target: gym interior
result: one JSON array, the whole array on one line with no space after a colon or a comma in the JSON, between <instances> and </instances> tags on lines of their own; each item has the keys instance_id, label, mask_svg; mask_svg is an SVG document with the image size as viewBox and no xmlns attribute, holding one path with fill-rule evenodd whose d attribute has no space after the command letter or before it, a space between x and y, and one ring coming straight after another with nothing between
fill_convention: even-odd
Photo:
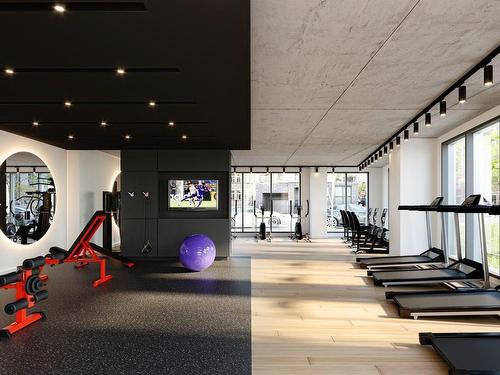
<instances>
[{"instance_id":1,"label":"gym interior","mask_svg":"<svg viewBox=\"0 0 500 375\"><path fill-rule=\"evenodd\" d=\"M0 29L3 35L0 59L0 374L364 374L500 374L500 5L499 0L285 0L4 1L0 0Z\"/></svg>"}]
</instances>

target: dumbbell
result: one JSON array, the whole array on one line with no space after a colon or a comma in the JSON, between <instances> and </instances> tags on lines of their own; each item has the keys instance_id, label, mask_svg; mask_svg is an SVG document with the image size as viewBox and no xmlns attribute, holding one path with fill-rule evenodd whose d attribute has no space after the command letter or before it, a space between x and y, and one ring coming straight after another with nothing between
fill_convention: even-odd
<instances>
[{"instance_id":1,"label":"dumbbell","mask_svg":"<svg viewBox=\"0 0 500 375\"><path fill-rule=\"evenodd\" d=\"M14 302L10 303L5 306L4 310L6 314L11 315L22 309L28 308L30 302L26 299L21 299ZM48 291L44 290L41 290L32 297L35 304L47 299L48 297Z\"/></svg>"}]
</instances>

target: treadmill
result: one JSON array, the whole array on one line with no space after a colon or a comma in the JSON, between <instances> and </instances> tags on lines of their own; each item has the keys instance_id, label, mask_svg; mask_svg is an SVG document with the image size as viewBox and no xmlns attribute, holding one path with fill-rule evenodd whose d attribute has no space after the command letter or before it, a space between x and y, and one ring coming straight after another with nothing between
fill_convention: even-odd
<instances>
[{"instance_id":1,"label":"treadmill","mask_svg":"<svg viewBox=\"0 0 500 375\"><path fill-rule=\"evenodd\" d=\"M449 375L500 375L500 357L499 353L500 343L500 333L419 333L419 340L421 345L431 345L434 349L447 364L449 368Z\"/></svg>"},{"instance_id":2,"label":"treadmill","mask_svg":"<svg viewBox=\"0 0 500 375\"><path fill-rule=\"evenodd\" d=\"M471 195L465 199L462 205L440 205L437 209L438 212L449 212L455 214L455 226L457 246L457 252L460 259L446 267L438 268L415 269L380 271L373 271L372 275L375 285L383 286L400 285L433 284L478 281L484 280L485 275L483 264L461 257L461 247L459 231L458 209L471 206L477 206L480 200L480 195ZM445 239L446 238L445 227L444 223L442 227Z\"/></svg>"},{"instance_id":3,"label":"treadmill","mask_svg":"<svg viewBox=\"0 0 500 375\"><path fill-rule=\"evenodd\" d=\"M392 299L397 305L400 317L418 319L419 317L434 316L466 316L495 315L500 316L500 285L494 289L490 289L489 274L485 272L483 283L484 288L480 288L462 289L451 291L407 292L386 292L386 299ZM496 215L500 215L500 206L491 206L477 205L479 206L463 207L456 210L461 213L471 213L478 214L479 224L479 237L481 248L481 253L484 269L488 270L488 262L484 221L484 214Z\"/></svg>"},{"instance_id":4,"label":"treadmill","mask_svg":"<svg viewBox=\"0 0 500 375\"><path fill-rule=\"evenodd\" d=\"M443 250L433 247L430 213L432 212L436 212L444 197L437 197L428 205L399 205L398 210L418 211L426 213L426 230L429 249L417 255L397 256L373 257L360 257L356 259L361 268L371 269L405 267L411 267L419 265L438 265L446 263L446 255Z\"/></svg>"}]
</instances>

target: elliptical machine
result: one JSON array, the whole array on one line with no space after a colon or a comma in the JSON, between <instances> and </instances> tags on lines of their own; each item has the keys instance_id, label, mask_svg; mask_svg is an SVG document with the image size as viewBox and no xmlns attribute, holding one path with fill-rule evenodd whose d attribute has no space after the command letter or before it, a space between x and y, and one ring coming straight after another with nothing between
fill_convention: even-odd
<instances>
[{"instance_id":1,"label":"elliptical machine","mask_svg":"<svg viewBox=\"0 0 500 375\"><path fill-rule=\"evenodd\" d=\"M260 240L266 240L267 242L271 242L272 221L273 209L273 203L271 199L270 221L269 219L270 227L270 231L268 232L266 231L265 214L265 209L264 205L259 206L259 210L261 214L261 222L259 226L259 230L257 231L256 232L255 238L257 242ZM255 222L257 222L258 218L256 206L256 202L254 199L253 206L254 212Z\"/></svg>"},{"instance_id":2,"label":"elliptical machine","mask_svg":"<svg viewBox=\"0 0 500 375\"><path fill-rule=\"evenodd\" d=\"M232 239L236 239L237 238L236 231L236 218L238 214L238 200L235 199L234 202L234 212L231 218L231 237Z\"/></svg>"},{"instance_id":3,"label":"elliptical machine","mask_svg":"<svg viewBox=\"0 0 500 375\"><path fill-rule=\"evenodd\" d=\"M296 205L297 216L294 216L293 211L293 204L291 199L289 202L290 227L290 238L296 242L300 241L311 242L310 238L308 233L303 233L302 226L302 218L306 219L309 215L309 202L310 201L306 200L306 213L304 217L302 217L302 209L303 209L302 205ZM294 229L292 225L293 219L296 219L296 221Z\"/></svg>"}]
</instances>

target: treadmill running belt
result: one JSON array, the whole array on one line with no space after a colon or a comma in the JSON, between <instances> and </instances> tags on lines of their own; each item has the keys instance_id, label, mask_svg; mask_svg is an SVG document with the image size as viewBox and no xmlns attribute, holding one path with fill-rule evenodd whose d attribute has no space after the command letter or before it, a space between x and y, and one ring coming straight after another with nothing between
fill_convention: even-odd
<instances>
[{"instance_id":1,"label":"treadmill running belt","mask_svg":"<svg viewBox=\"0 0 500 375\"><path fill-rule=\"evenodd\" d=\"M445 268L441 269L427 269L395 271L381 271L373 272L373 277L376 285L386 282L410 281L424 281L428 280L431 282L437 280L446 280L465 279L467 278L467 274L458 270Z\"/></svg>"},{"instance_id":2,"label":"treadmill running belt","mask_svg":"<svg viewBox=\"0 0 500 375\"><path fill-rule=\"evenodd\" d=\"M394 296L394 301L403 309L407 309L411 311L424 311L428 310L437 311L448 311L451 309L468 310L473 309L491 309L500 310L500 292L496 291L478 291L477 293L473 292L457 292L415 295L398 295Z\"/></svg>"},{"instance_id":3,"label":"treadmill running belt","mask_svg":"<svg viewBox=\"0 0 500 375\"><path fill-rule=\"evenodd\" d=\"M384 264L394 264L417 263L421 263L430 262L434 261L430 258L425 256L406 256L402 257L382 257L375 259L371 258L365 262L360 259L360 263L369 265Z\"/></svg>"},{"instance_id":4,"label":"treadmill running belt","mask_svg":"<svg viewBox=\"0 0 500 375\"><path fill-rule=\"evenodd\" d=\"M434 347L440 355L448 364L453 370L474 371L500 371L500 357L499 353L500 343L500 337L442 337L444 338L434 337L432 343ZM453 373L461 373L459 372L450 372ZM488 373L493 375L493 372Z\"/></svg>"}]
</instances>

